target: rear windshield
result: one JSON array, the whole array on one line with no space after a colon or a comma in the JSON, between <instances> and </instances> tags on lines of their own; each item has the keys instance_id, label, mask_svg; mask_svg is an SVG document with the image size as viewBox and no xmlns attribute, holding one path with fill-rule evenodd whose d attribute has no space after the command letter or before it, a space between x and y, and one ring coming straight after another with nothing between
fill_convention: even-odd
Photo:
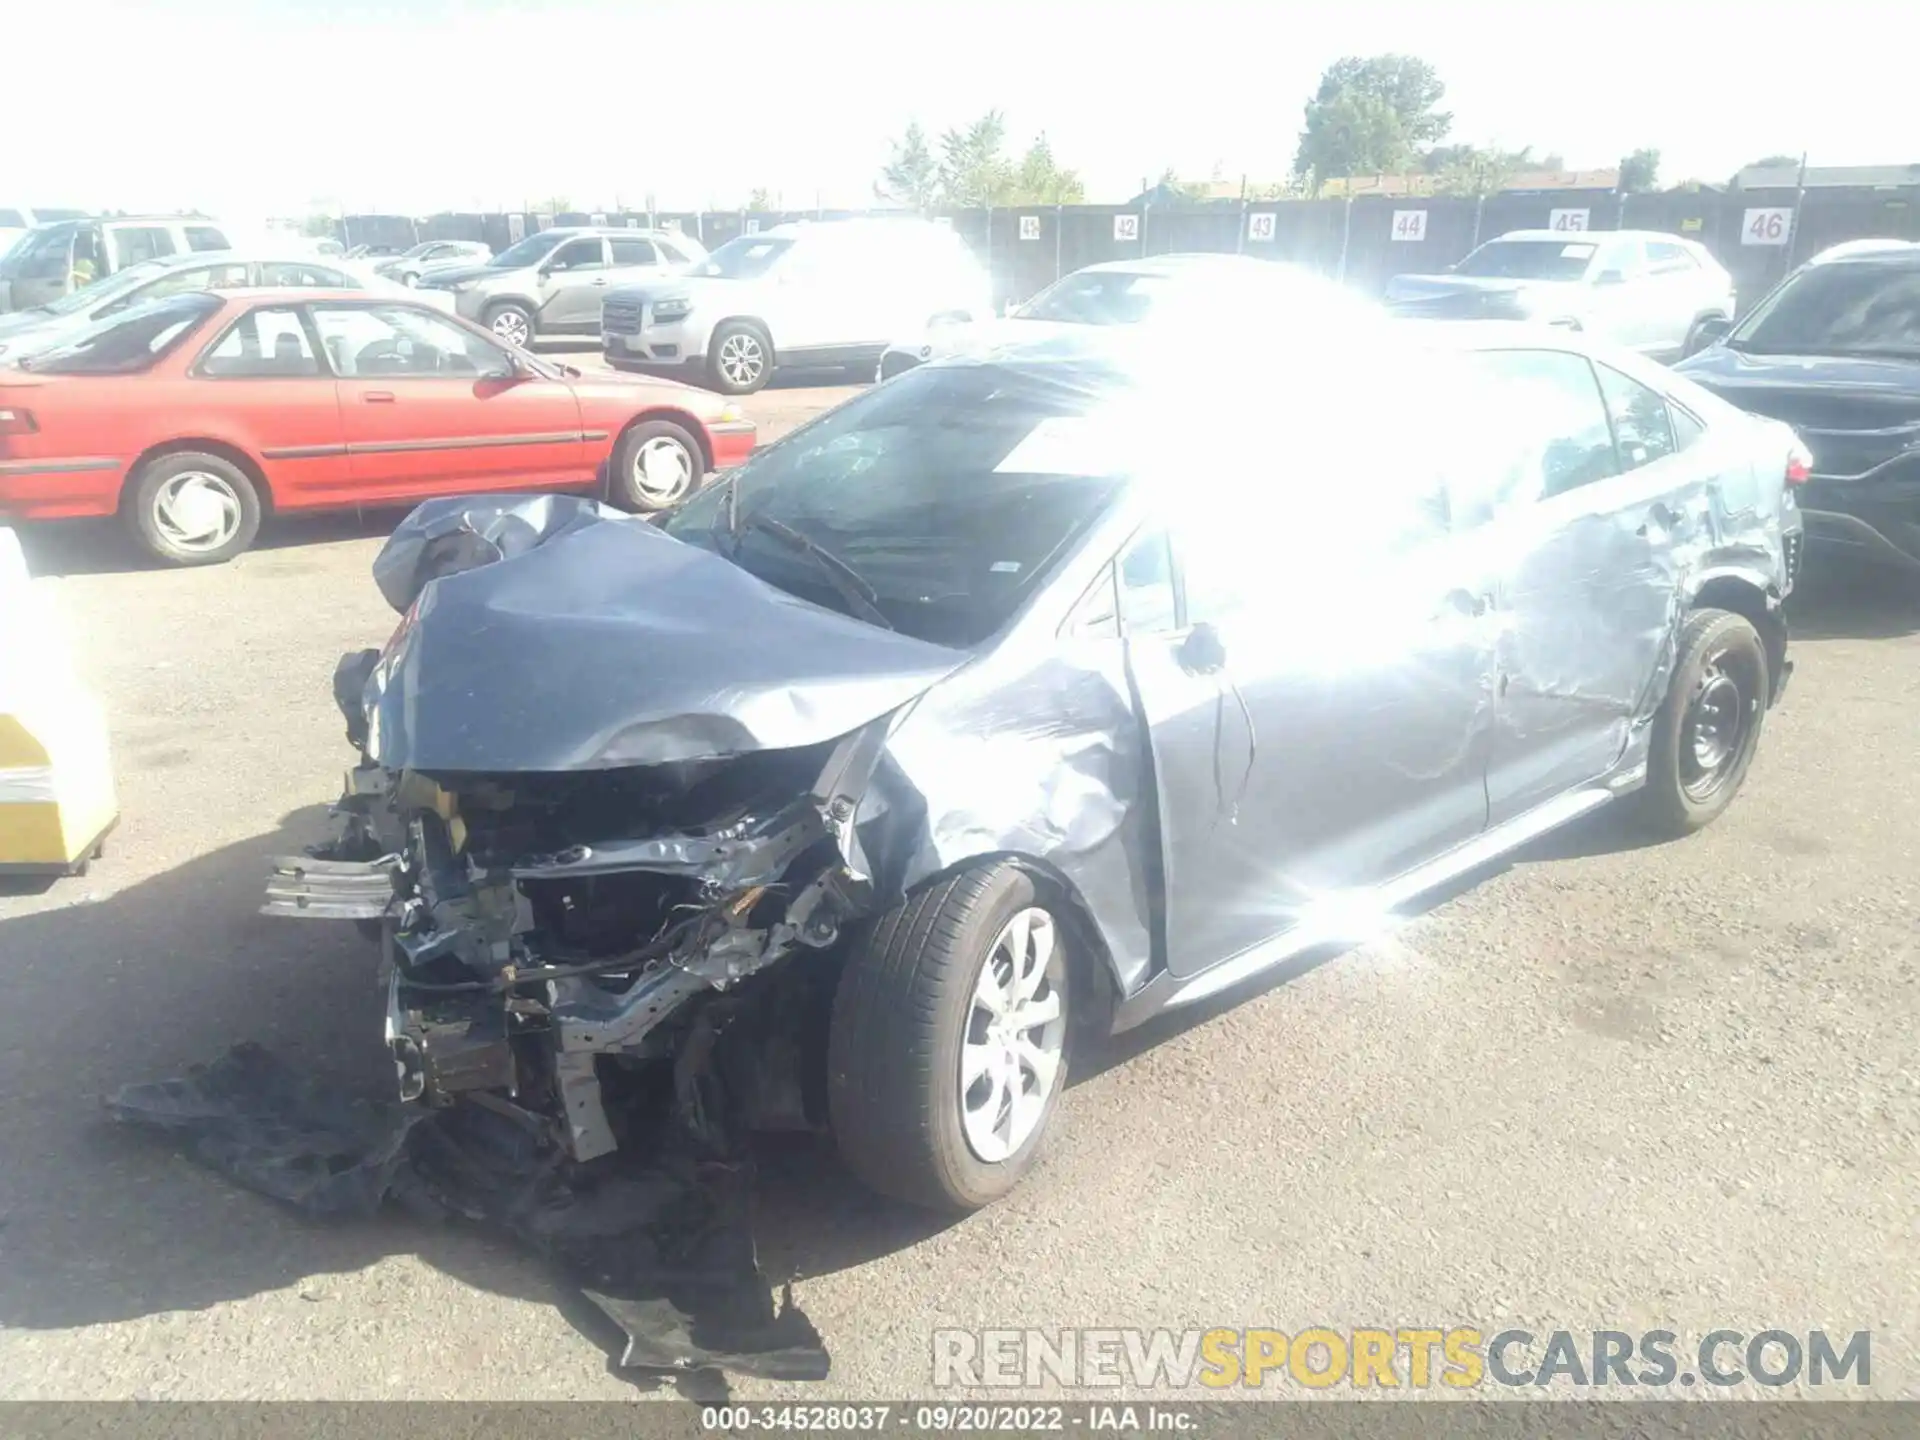
<instances>
[{"instance_id":1,"label":"rear windshield","mask_svg":"<svg viewBox=\"0 0 1920 1440\"><path fill-rule=\"evenodd\" d=\"M143 304L86 328L65 343L19 361L20 368L49 374L120 375L143 372L175 347L223 305L220 297L201 292L175 295Z\"/></svg>"},{"instance_id":2,"label":"rear windshield","mask_svg":"<svg viewBox=\"0 0 1920 1440\"><path fill-rule=\"evenodd\" d=\"M1810 267L1783 284L1732 332L1727 341L1729 348L1753 354L1850 355L1920 358L1920 265L1850 260Z\"/></svg>"},{"instance_id":3,"label":"rear windshield","mask_svg":"<svg viewBox=\"0 0 1920 1440\"><path fill-rule=\"evenodd\" d=\"M827 578L820 564L751 523L762 516L802 535L853 568L878 596L877 608L895 630L935 643L970 648L988 640L1028 601L1058 560L1110 504L1125 482L1105 449L1073 423L1110 399L1111 389L1075 366L968 365L923 367L866 393L755 456L726 484L709 487L661 523L668 534L722 554L775 586L830 608L858 614ZM728 533L730 504L740 523Z\"/></svg>"},{"instance_id":4,"label":"rear windshield","mask_svg":"<svg viewBox=\"0 0 1920 1440\"><path fill-rule=\"evenodd\" d=\"M1593 242L1550 240L1500 240L1487 243L1473 251L1455 267L1454 273L1472 277L1547 280L1578 280L1583 276L1597 248Z\"/></svg>"}]
</instances>

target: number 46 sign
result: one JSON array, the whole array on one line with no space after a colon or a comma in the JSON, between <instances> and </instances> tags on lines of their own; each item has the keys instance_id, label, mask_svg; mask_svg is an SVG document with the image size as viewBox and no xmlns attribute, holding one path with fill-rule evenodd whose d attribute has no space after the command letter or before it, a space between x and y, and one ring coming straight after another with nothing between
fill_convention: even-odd
<instances>
[{"instance_id":1,"label":"number 46 sign","mask_svg":"<svg viewBox=\"0 0 1920 1440\"><path fill-rule=\"evenodd\" d=\"M1781 246L1786 244L1792 228L1793 212L1792 207L1761 207L1745 209L1741 233L1741 245L1758 245Z\"/></svg>"}]
</instances>

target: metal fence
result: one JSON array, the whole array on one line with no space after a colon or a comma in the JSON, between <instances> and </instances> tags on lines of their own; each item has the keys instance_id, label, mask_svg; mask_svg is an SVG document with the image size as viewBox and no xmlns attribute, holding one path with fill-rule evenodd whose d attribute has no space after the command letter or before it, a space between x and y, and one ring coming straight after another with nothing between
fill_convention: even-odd
<instances>
[{"instance_id":1,"label":"metal fence","mask_svg":"<svg viewBox=\"0 0 1920 1440\"><path fill-rule=\"evenodd\" d=\"M1920 187L1678 191L1634 196L1605 191L1505 193L1489 196L1227 202L1182 207L1089 205L957 211L935 216L965 238L993 277L996 303L1023 300L1067 272L1100 261L1178 252L1239 252L1310 265L1372 294L1395 274L1437 271L1457 261L1483 240L1516 229L1599 231L1633 228L1682 234L1703 242L1735 276L1743 306L1754 302L1796 264L1832 244L1855 238L1920 239ZM357 214L340 222L336 234L346 243L398 249L429 238L481 240L501 250L524 235L556 225L607 225L680 229L709 247L786 221L843 218L874 212L810 210L775 212L652 211L440 214L425 219Z\"/></svg>"}]
</instances>

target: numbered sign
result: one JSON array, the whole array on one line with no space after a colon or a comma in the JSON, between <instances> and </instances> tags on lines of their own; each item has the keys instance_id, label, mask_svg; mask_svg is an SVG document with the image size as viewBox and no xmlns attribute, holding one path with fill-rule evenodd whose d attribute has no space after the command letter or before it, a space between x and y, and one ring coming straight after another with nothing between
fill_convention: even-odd
<instances>
[{"instance_id":1,"label":"numbered sign","mask_svg":"<svg viewBox=\"0 0 1920 1440\"><path fill-rule=\"evenodd\" d=\"M1421 242L1426 238L1427 210L1395 210L1392 217L1391 240L1397 242Z\"/></svg>"},{"instance_id":2,"label":"numbered sign","mask_svg":"<svg viewBox=\"0 0 1920 1440\"><path fill-rule=\"evenodd\" d=\"M1038 215L1021 216L1019 222L1019 238L1023 241L1038 241L1041 237L1041 221Z\"/></svg>"},{"instance_id":3,"label":"numbered sign","mask_svg":"<svg viewBox=\"0 0 1920 1440\"><path fill-rule=\"evenodd\" d=\"M1554 209L1550 211L1549 228L1554 231L1583 232L1589 228L1590 210L1583 208L1577 209Z\"/></svg>"},{"instance_id":4,"label":"numbered sign","mask_svg":"<svg viewBox=\"0 0 1920 1440\"><path fill-rule=\"evenodd\" d=\"M744 233L749 234L757 234L760 230L760 220L756 217L749 217L745 220L744 229Z\"/></svg>"},{"instance_id":5,"label":"numbered sign","mask_svg":"<svg viewBox=\"0 0 1920 1440\"><path fill-rule=\"evenodd\" d=\"M1792 227L1793 207L1762 207L1745 209L1740 241L1744 245L1786 245Z\"/></svg>"},{"instance_id":6,"label":"numbered sign","mask_svg":"<svg viewBox=\"0 0 1920 1440\"><path fill-rule=\"evenodd\" d=\"M603 213L592 213L589 217L589 221L591 225L599 227L605 227L608 222L607 215Z\"/></svg>"},{"instance_id":7,"label":"numbered sign","mask_svg":"<svg viewBox=\"0 0 1920 1440\"><path fill-rule=\"evenodd\" d=\"M510 243L517 243L525 237L526 229L526 220L524 214L518 213L510 213L507 218L508 232Z\"/></svg>"},{"instance_id":8,"label":"numbered sign","mask_svg":"<svg viewBox=\"0 0 1920 1440\"><path fill-rule=\"evenodd\" d=\"M533 218L535 231L543 231L553 226L554 216L550 213L536 213Z\"/></svg>"},{"instance_id":9,"label":"numbered sign","mask_svg":"<svg viewBox=\"0 0 1920 1440\"><path fill-rule=\"evenodd\" d=\"M1116 241L1137 241L1139 237L1139 216L1135 214L1116 214L1114 218L1113 237Z\"/></svg>"},{"instance_id":10,"label":"numbered sign","mask_svg":"<svg viewBox=\"0 0 1920 1440\"><path fill-rule=\"evenodd\" d=\"M1248 215L1248 239L1257 242L1273 242L1276 234L1276 215L1272 212L1255 212Z\"/></svg>"}]
</instances>

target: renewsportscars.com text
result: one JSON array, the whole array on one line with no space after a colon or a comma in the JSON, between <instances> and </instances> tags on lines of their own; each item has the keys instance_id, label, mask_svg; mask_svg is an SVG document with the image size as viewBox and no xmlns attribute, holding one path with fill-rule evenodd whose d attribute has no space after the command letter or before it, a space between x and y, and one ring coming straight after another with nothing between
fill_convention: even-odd
<instances>
[{"instance_id":1,"label":"renewsportscars.com text","mask_svg":"<svg viewBox=\"0 0 1920 1440\"><path fill-rule=\"evenodd\" d=\"M1664 1388L1809 1385L1866 1388L1871 1384L1871 1333L1867 1332L1713 1330L1693 1341L1670 1331L1535 1332L1458 1327L1310 1328L1291 1333L1270 1329L1145 1330L1111 1329L936 1331L933 1336L933 1382L936 1387L1207 1389L1282 1387L1406 1390L1568 1386Z\"/></svg>"}]
</instances>

